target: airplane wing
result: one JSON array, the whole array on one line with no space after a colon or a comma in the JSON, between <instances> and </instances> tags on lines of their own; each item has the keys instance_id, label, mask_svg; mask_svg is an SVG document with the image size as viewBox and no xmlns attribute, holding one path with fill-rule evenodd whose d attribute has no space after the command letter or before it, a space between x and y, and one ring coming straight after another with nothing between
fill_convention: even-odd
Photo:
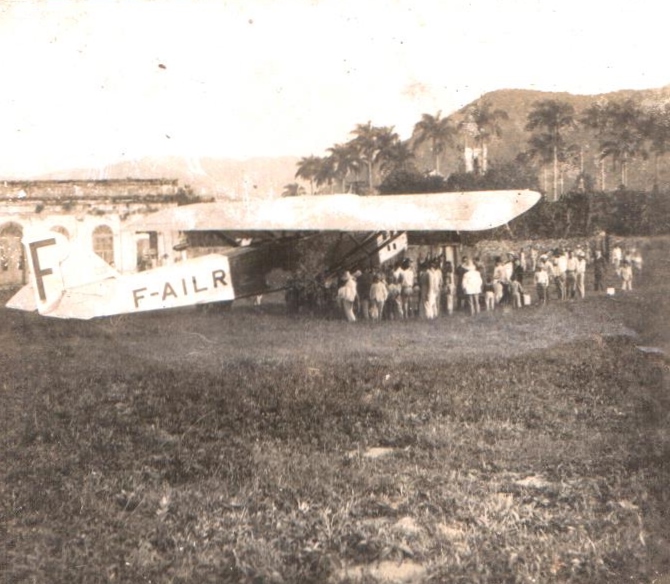
<instances>
[{"instance_id":1,"label":"airplane wing","mask_svg":"<svg viewBox=\"0 0 670 584\"><path fill-rule=\"evenodd\" d=\"M361 196L348 194L292 197L270 200L253 200L241 202L222 202L193 204L164 210L134 221L132 225L148 231L176 230L181 231L213 230L230 231L379 231L385 230L404 231L474 231L490 229L503 225L529 209L539 201L541 194L528 190L503 190L499 191L483 191L371 196Z\"/></svg>"}]
</instances>

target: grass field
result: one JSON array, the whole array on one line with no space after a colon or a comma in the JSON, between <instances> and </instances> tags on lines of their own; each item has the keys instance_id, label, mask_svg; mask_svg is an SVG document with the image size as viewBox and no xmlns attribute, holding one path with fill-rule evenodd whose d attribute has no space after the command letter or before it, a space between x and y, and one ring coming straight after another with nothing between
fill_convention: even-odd
<instances>
[{"instance_id":1,"label":"grass field","mask_svg":"<svg viewBox=\"0 0 670 584\"><path fill-rule=\"evenodd\" d=\"M670 402L667 357L638 350L638 346L668 347L669 246L666 242L650 255L643 289L626 295L469 317L372 325L287 317L276 305L257 310L243 306L223 315L183 311L86 322L65 322L0 309L1 391L0 573L3 582L273 582L460 582L464 583L571 582L663 582L670 569Z\"/></svg>"}]
</instances>

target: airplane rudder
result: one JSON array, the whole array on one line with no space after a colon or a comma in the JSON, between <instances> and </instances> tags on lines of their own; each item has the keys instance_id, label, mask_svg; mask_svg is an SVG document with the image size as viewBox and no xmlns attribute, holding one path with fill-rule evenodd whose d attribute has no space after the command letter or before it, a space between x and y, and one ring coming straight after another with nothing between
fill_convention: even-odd
<instances>
[{"instance_id":1,"label":"airplane rudder","mask_svg":"<svg viewBox=\"0 0 670 584\"><path fill-rule=\"evenodd\" d=\"M39 312L47 310L57 302L62 295L64 288L61 267L61 263L67 255L67 242L63 236L54 232L38 232L25 235L23 241L29 270L29 277L34 290Z\"/></svg>"}]
</instances>

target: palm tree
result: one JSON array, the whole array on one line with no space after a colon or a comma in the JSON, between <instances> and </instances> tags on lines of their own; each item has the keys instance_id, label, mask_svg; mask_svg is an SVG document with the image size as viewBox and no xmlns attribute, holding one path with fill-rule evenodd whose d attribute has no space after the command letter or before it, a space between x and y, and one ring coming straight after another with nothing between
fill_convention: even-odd
<instances>
[{"instance_id":1,"label":"palm tree","mask_svg":"<svg viewBox=\"0 0 670 584\"><path fill-rule=\"evenodd\" d=\"M621 174L621 186L626 188L628 179L628 167L631 160L637 156L648 156L644 148L645 132L645 127L643 111L637 102L631 98L623 101L612 101L595 104L586 110L581 122L586 126L595 129L600 140L600 158L602 162L609 156L612 160L614 165L619 165Z\"/></svg>"},{"instance_id":2,"label":"palm tree","mask_svg":"<svg viewBox=\"0 0 670 584\"><path fill-rule=\"evenodd\" d=\"M494 137L499 137L503 134L499 121L508 119L509 117L506 111L501 109L494 109L491 103L487 101L479 101L466 109L466 116L463 122L459 126L466 136L466 158L467 156L467 136L469 135L473 138L475 147L481 154L482 159L475 158L473 162L476 163L476 171L483 174L487 169L487 145L489 140Z\"/></svg>"},{"instance_id":3,"label":"palm tree","mask_svg":"<svg viewBox=\"0 0 670 584\"><path fill-rule=\"evenodd\" d=\"M596 132L596 136L599 140L603 141L608 125L608 121L607 108L608 102L603 100L599 100L584 110L580 119L581 125ZM598 153L596 160L600 168L600 176L601 190L606 191L606 178L605 161Z\"/></svg>"},{"instance_id":4,"label":"palm tree","mask_svg":"<svg viewBox=\"0 0 670 584\"><path fill-rule=\"evenodd\" d=\"M357 151L350 142L346 144L337 144L327 149L328 155L335 173L336 177L341 180L341 188L342 192L346 192L346 180L350 174L360 171L362 163Z\"/></svg>"},{"instance_id":5,"label":"palm tree","mask_svg":"<svg viewBox=\"0 0 670 584\"><path fill-rule=\"evenodd\" d=\"M560 149L565 148L562 131L575 126L574 108L571 104L550 99L535 102L527 117L526 130L533 131L542 128L546 130L547 138L552 148L553 168L553 200L558 200L559 157Z\"/></svg>"},{"instance_id":6,"label":"palm tree","mask_svg":"<svg viewBox=\"0 0 670 584\"><path fill-rule=\"evenodd\" d=\"M628 184L628 167L631 160L639 155L646 157L647 154L643 147L643 138L640 132L634 128L621 128L613 139L604 141L600 144L601 150L601 157L604 159L608 157L612 158L614 164L619 164L621 175L620 185L625 188Z\"/></svg>"},{"instance_id":7,"label":"palm tree","mask_svg":"<svg viewBox=\"0 0 670 584\"><path fill-rule=\"evenodd\" d=\"M531 160L537 160L543 168L543 191L548 192L546 173L547 167L553 164L556 159L558 161L559 195L563 195L564 172L567 166L571 166L580 169L580 178L583 174L583 165L581 161L583 153L579 146L575 144L566 144L562 137L556 149L554 137L550 132L544 132L531 135L530 139L528 140L529 148L526 153Z\"/></svg>"},{"instance_id":8,"label":"palm tree","mask_svg":"<svg viewBox=\"0 0 670 584\"><path fill-rule=\"evenodd\" d=\"M440 174L440 155L444 153L448 145L452 145L456 130L450 119L441 117L441 110L435 116L428 114L423 114L421 120L415 124L412 137L414 147L417 148L425 142L430 142L431 150L435 160L434 169L436 174Z\"/></svg>"},{"instance_id":9,"label":"palm tree","mask_svg":"<svg viewBox=\"0 0 670 584\"><path fill-rule=\"evenodd\" d=\"M374 158L374 162L381 165L381 163L387 160L400 143L399 135L394 131L394 127L389 126L375 128L375 132L376 150Z\"/></svg>"},{"instance_id":10,"label":"palm tree","mask_svg":"<svg viewBox=\"0 0 670 584\"><path fill-rule=\"evenodd\" d=\"M395 171L402 170L406 170L413 166L413 162L415 157L413 152L408 143L398 140L384 149L379 151L378 160L380 164L380 169L385 176Z\"/></svg>"},{"instance_id":11,"label":"palm tree","mask_svg":"<svg viewBox=\"0 0 670 584\"><path fill-rule=\"evenodd\" d=\"M368 120L367 124L357 124L351 133L355 136L349 143L357 152L362 163L366 165L368 172L368 187L371 192L373 183L373 168L374 160L377 150L377 130Z\"/></svg>"},{"instance_id":12,"label":"palm tree","mask_svg":"<svg viewBox=\"0 0 670 584\"><path fill-rule=\"evenodd\" d=\"M610 102L608 109L609 125L608 129L609 139L601 143L601 156L605 157L610 156L615 164L618 162L621 173L621 186L625 188L628 183L628 168L631 160L638 156L647 157L647 153L644 147L643 118L643 113L639 104L633 98L620 102Z\"/></svg>"},{"instance_id":13,"label":"palm tree","mask_svg":"<svg viewBox=\"0 0 670 584\"><path fill-rule=\"evenodd\" d=\"M553 149L550 135L545 133L532 135L528 141L529 148L526 152L530 159L537 160L542 168L543 178L543 190L547 192L547 178L546 174L548 165L553 161Z\"/></svg>"},{"instance_id":14,"label":"palm tree","mask_svg":"<svg viewBox=\"0 0 670 584\"><path fill-rule=\"evenodd\" d=\"M654 190L658 191L659 173L659 159L670 151L670 103L663 104L665 105L650 108L645 112L641 121L641 130L643 135L649 142L649 147L654 156Z\"/></svg>"},{"instance_id":15,"label":"palm tree","mask_svg":"<svg viewBox=\"0 0 670 584\"><path fill-rule=\"evenodd\" d=\"M284 189L280 197L287 197L300 196L305 194L305 189L298 183L289 183L283 187Z\"/></svg>"},{"instance_id":16,"label":"palm tree","mask_svg":"<svg viewBox=\"0 0 670 584\"><path fill-rule=\"evenodd\" d=\"M311 156L301 158L297 163L298 169L295 175L296 178L301 178L309 182L310 186L310 194L314 195L314 186L315 180L321 168L322 158L313 155Z\"/></svg>"},{"instance_id":17,"label":"palm tree","mask_svg":"<svg viewBox=\"0 0 670 584\"><path fill-rule=\"evenodd\" d=\"M331 187L331 195L332 193L332 184L337 177L337 173L333 161L330 157L319 158L319 163L315 178L315 183L317 187L325 184Z\"/></svg>"},{"instance_id":18,"label":"palm tree","mask_svg":"<svg viewBox=\"0 0 670 584\"><path fill-rule=\"evenodd\" d=\"M373 192L374 166L383 160L386 152L396 144L399 140L398 134L394 132L393 127L384 127L372 126L370 121L366 124L358 124L351 133L355 136L348 144L352 146L356 151L362 163L366 165L368 172L368 188L369 192Z\"/></svg>"}]
</instances>

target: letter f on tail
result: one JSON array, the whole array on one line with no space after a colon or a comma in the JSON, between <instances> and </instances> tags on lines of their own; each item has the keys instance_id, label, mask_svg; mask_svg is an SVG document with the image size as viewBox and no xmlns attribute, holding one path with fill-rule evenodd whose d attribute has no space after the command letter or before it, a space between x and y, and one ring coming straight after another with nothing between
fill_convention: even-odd
<instances>
[{"instance_id":1,"label":"letter f on tail","mask_svg":"<svg viewBox=\"0 0 670 584\"><path fill-rule=\"evenodd\" d=\"M61 271L61 264L66 256L64 248L67 244L63 237L55 232L37 237L24 237L24 244L27 254L31 282L34 292L38 311L43 314L50 312L59 302L65 288Z\"/></svg>"}]
</instances>

